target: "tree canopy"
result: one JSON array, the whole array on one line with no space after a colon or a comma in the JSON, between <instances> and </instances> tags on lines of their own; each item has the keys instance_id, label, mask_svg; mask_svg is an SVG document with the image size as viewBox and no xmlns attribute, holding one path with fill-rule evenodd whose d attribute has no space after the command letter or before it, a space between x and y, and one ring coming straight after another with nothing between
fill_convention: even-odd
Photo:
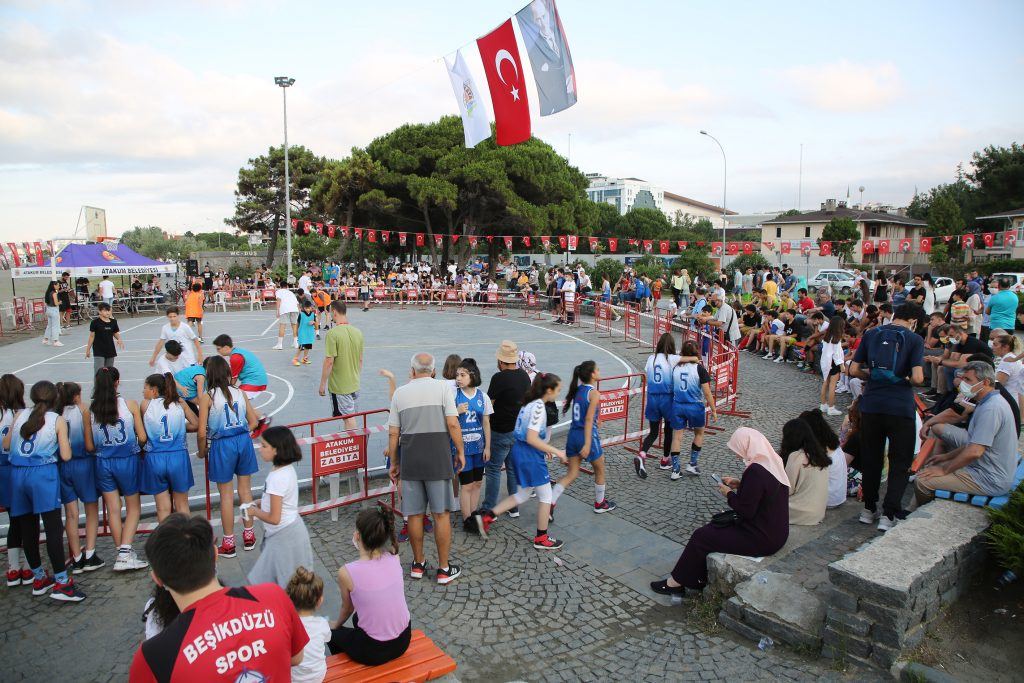
<instances>
[{"instance_id":1,"label":"tree canopy","mask_svg":"<svg viewBox=\"0 0 1024 683\"><path fill-rule=\"evenodd\" d=\"M860 233L855 222L851 218L835 216L824 228L822 234L818 241L819 246L822 242L832 242L832 252L839 257L840 264L850 261L855 249L859 247L858 241L860 237Z\"/></svg>"}]
</instances>

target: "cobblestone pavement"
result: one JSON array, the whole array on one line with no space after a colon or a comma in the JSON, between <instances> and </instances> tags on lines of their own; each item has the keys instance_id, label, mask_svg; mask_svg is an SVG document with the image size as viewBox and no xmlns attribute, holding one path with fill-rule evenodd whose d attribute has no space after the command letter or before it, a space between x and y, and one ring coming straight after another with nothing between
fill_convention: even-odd
<instances>
[{"instance_id":1,"label":"cobblestone pavement","mask_svg":"<svg viewBox=\"0 0 1024 683\"><path fill-rule=\"evenodd\" d=\"M777 443L783 422L817 403L818 378L744 354L741 363L742 409L753 413L749 420L723 416L719 423L725 431L706 439L702 460L705 476L673 482L649 460L650 478L642 482L633 472L630 453L619 447L608 448L608 493L620 506L612 515L578 515L564 549L556 555L535 551L529 544L534 508L525 506L519 523L499 522L488 541L456 531L452 559L464 567L465 576L444 588L431 581L407 581L407 598L414 622L459 662L457 677L463 681L692 680L831 680L879 678L876 673L857 670L837 672L829 661L777 647L766 652L720 628L714 619L718 607L708 601L673 606L606 568L622 557L638 554L652 576L670 566L676 557L647 557L629 539L649 532L666 540L656 547L682 547L690 533L724 505L706 474L738 474L740 462L724 448L729 433L742 424L754 425ZM108 539L101 539L99 550L109 567L79 578L89 600L76 606L31 596L27 588L0 588L0 656L6 665L3 680L45 681L59 677L85 681L123 680L142 632L141 609L152 587L145 572L117 576L109 570L114 551ZM356 509L346 507L334 523L326 513L307 519L319 567L328 583L339 565L354 558L351 536ZM229 584L238 584L257 553L239 553L240 559L223 562L221 576ZM583 474L567 492L564 507L592 505L593 487ZM580 338L617 353L635 366L642 366L646 356L582 333ZM428 537L426 545L427 561L436 566L436 550ZM337 609L336 588L330 587L327 610ZM569 528L560 511L552 531ZM409 545L400 549L404 563L412 560Z\"/></svg>"}]
</instances>

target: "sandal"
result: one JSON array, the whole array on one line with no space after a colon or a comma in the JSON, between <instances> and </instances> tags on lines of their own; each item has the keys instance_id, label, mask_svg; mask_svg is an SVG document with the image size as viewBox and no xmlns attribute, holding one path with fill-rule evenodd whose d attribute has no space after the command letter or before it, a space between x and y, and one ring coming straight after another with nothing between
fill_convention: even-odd
<instances>
[{"instance_id":1,"label":"sandal","mask_svg":"<svg viewBox=\"0 0 1024 683\"><path fill-rule=\"evenodd\" d=\"M663 595L681 595L685 593L685 586L671 587L667 585L667 580L662 580L649 583L653 592Z\"/></svg>"}]
</instances>

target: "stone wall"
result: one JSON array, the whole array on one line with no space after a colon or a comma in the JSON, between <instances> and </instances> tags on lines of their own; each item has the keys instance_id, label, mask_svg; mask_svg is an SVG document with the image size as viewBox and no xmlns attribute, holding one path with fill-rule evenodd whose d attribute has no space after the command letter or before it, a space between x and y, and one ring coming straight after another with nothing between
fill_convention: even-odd
<instances>
[{"instance_id":1,"label":"stone wall","mask_svg":"<svg viewBox=\"0 0 1024 683\"><path fill-rule=\"evenodd\" d=\"M830 587L823 635L823 655L833 657L849 657L887 670L898 660L903 652L913 648L921 641L929 624L945 606L955 601L984 561L983 531L989 526L985 509L937 499L916 511L883 536L829 565Z\"/></svg>"},{"instance_id":2,"label":"stone wall","mask_svg":"<svg viewBox=\"0 0 1024 683\"><path fill-rule=\"evenodd\" d=\"M254 271L258 268L262 268L266 261L267 249L256 249L248 251L203 251L195 252L192 257L198 261L198 265L201 271L208 262L214 270L222 269L226 270L235 265L250 268ZM286 262L286 254L282 244L275 252L274 264L283 266Z\"/></svg>"}]
</instances>

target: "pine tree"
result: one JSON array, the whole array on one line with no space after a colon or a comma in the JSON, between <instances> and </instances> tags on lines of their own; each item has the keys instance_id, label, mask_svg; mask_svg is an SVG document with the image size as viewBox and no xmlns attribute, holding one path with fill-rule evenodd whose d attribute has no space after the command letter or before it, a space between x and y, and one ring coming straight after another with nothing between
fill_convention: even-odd
<instances>
[{"instance_id":1,"label":"pine tree","mask_svg":"<svg viewBox=\"0 0 1024 683\"><path fill-rule=\"evenodd\" d=\"M1019 575L1024 574L1024 484L1011 492L1009 500L1002 508L988 510L992 524L987 534L989 544L1004 569L1012 570Z\"/></svg>"}]
</instances>

